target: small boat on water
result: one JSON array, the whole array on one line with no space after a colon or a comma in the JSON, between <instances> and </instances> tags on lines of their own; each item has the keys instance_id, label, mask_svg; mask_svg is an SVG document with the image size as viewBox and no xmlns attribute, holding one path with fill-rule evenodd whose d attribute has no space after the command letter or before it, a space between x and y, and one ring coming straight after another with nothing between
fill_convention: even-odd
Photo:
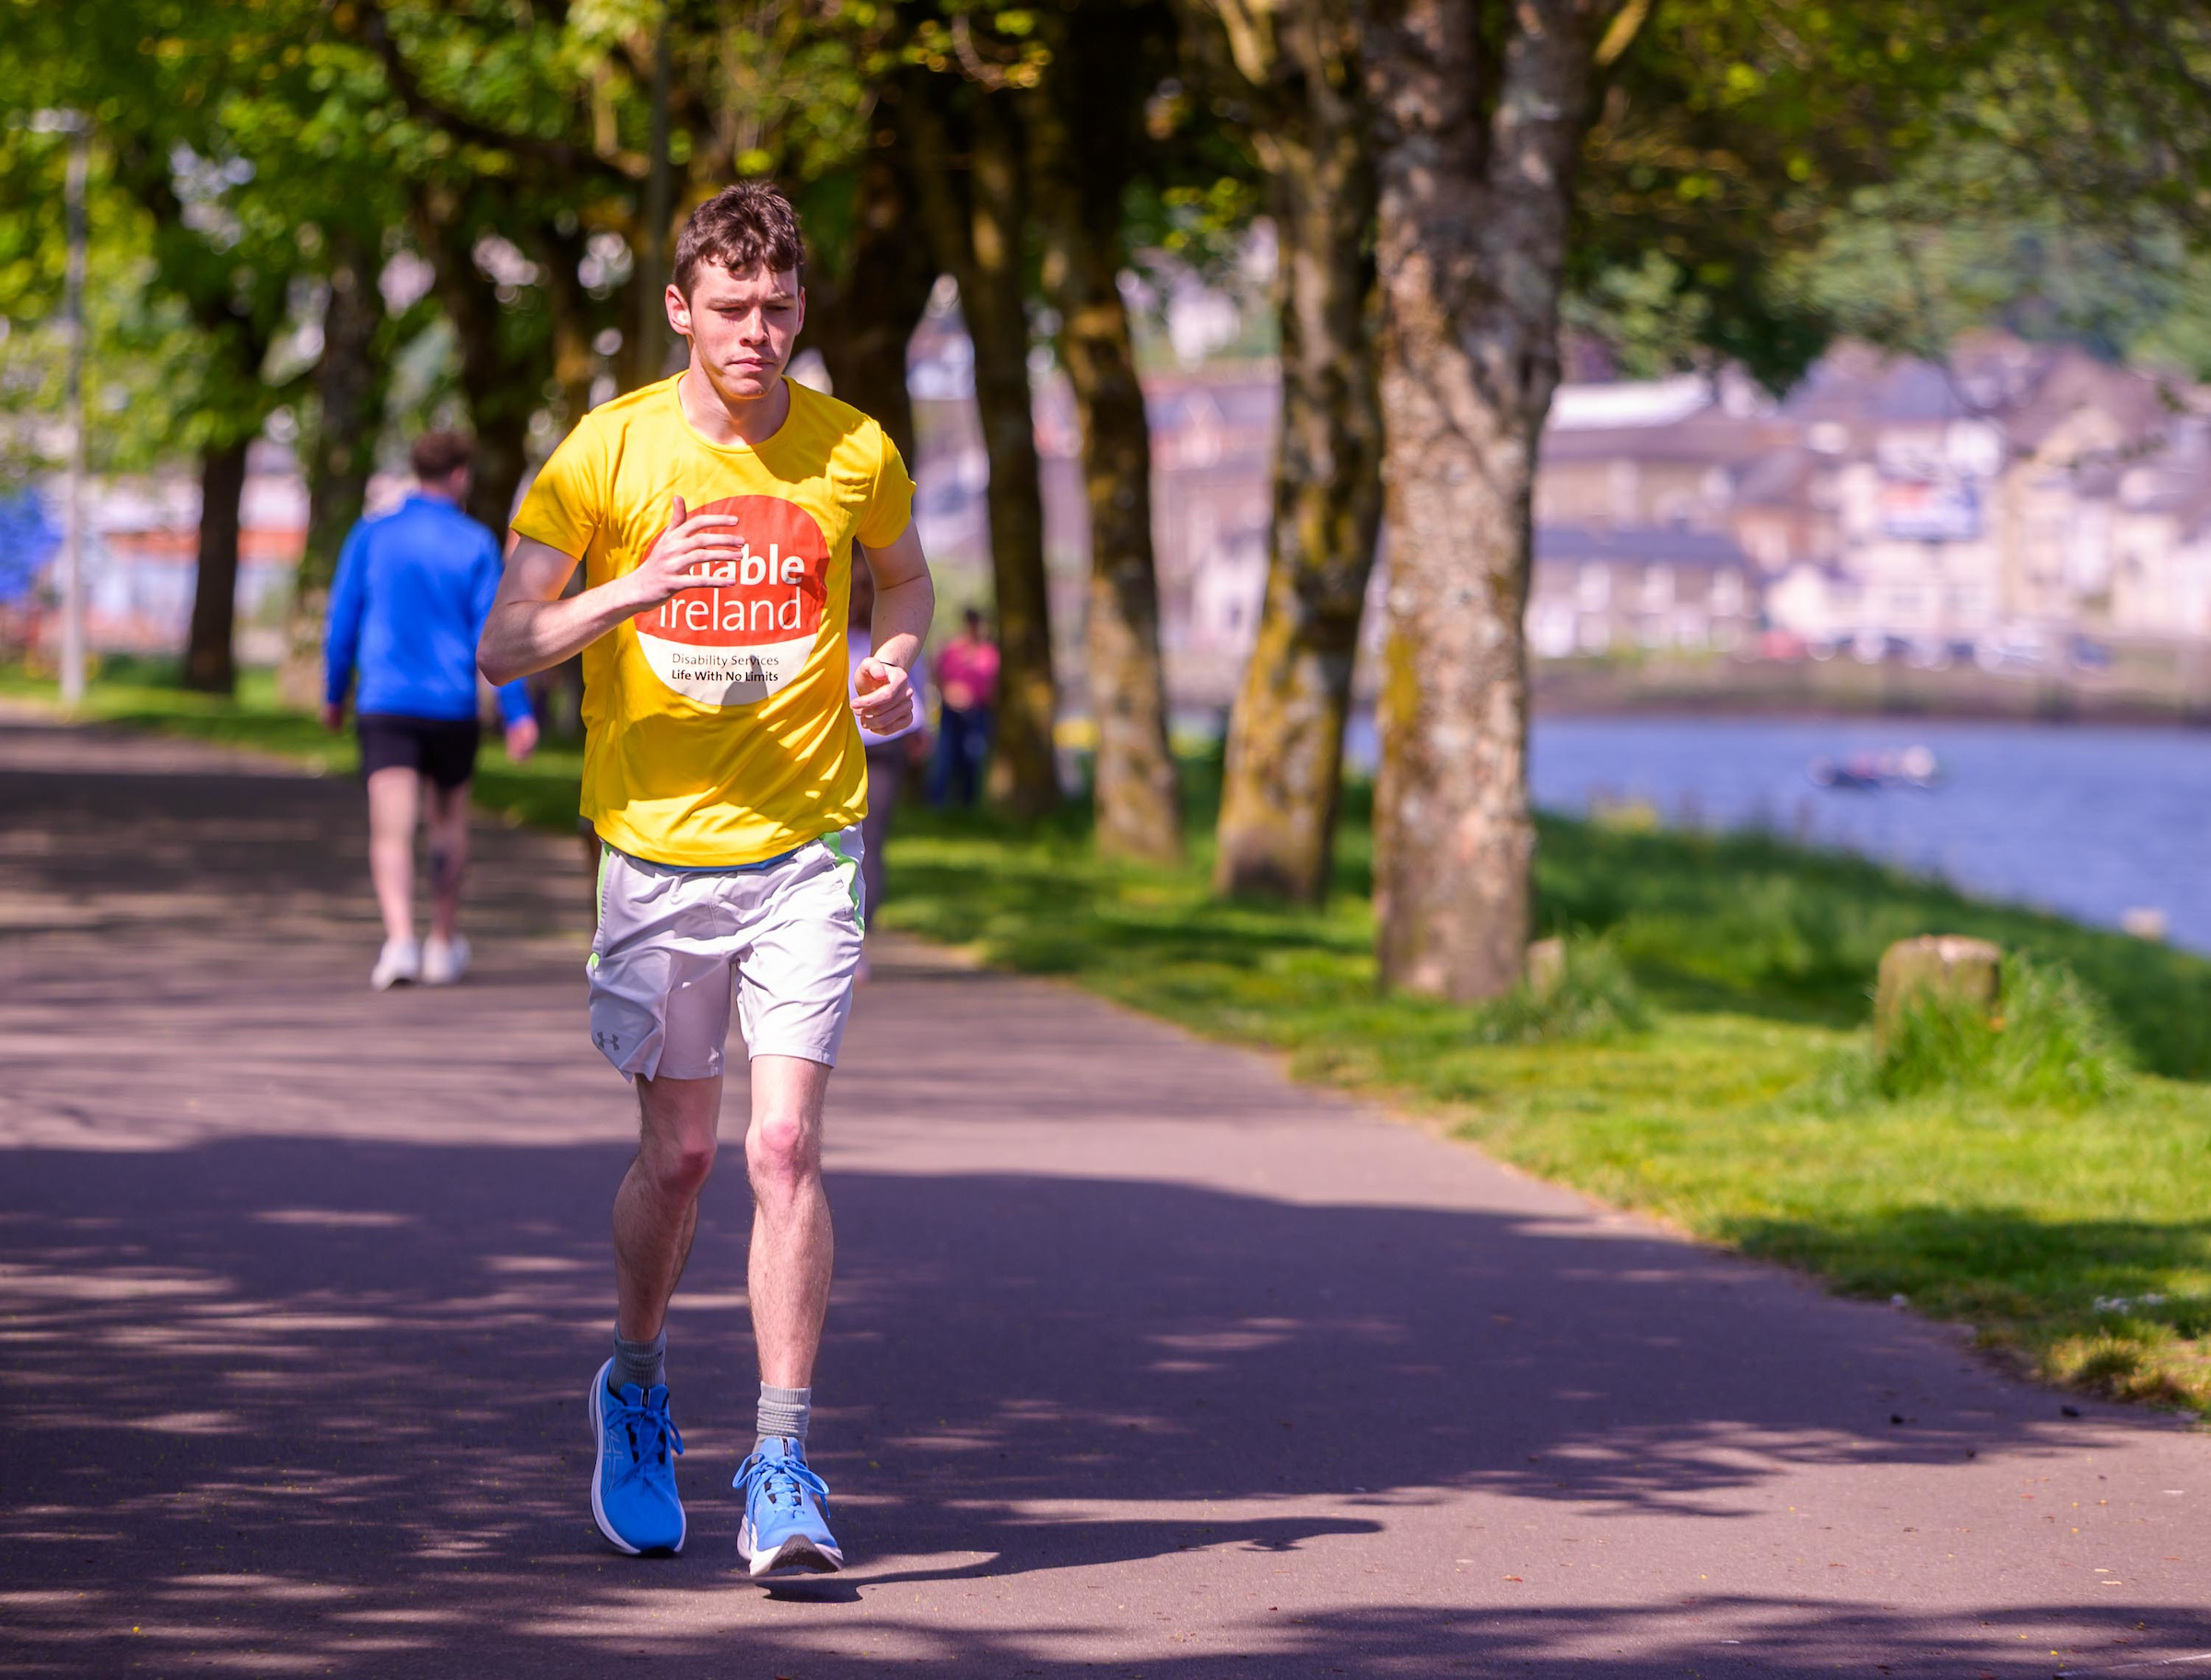
<instances>
[{"instance_id":1,"label":"small boat on water","mask_svg":"<svg viewBox=\"0 0 2211 1680\"><path fill-rule=\"evenodd\" d=\"M1928 790L1938 784L1942 773L1935 752L1924 745L1916 745L1894 752L1860 752L1841 759L1815 756L1807 765L1807 778L1818 788L1847 791L1875 791L1895 787Z\"/></svg>"}]
</instances>

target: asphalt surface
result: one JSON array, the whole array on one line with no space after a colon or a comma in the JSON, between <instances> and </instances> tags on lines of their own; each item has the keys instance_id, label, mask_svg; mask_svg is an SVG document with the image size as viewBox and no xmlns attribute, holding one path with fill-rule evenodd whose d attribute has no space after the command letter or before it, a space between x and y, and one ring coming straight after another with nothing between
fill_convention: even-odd
<instances>
[{"instance_id":1,"label":"asphalt surface","mask_svg":"<svg viewBox=\"0 0 2211 1680\"><path fill-rule=\"evenodd\" d=\"M2211 1673L2205 1545L2211 1441L2168 1417L2065 1399L1995 1374L1955 1332L1706 1251L1504 1171L1473 1151L1288 1082L1272 1067L1047 985L973 972L924 949L893 948L863 995L831 1100L832 1184L840 1260L813 1443L852 1569L766 1592L736 1572L730 1476L748 1445L752 1374L742 1286L747 1206L733 1154L716 1179L670 1335L692 1540L680 1559L617 1558L591 1524L583 1391L609 1335L608 1206L634 1124L626 1090L590 1049L581 1008L589 891L573 845L485 825L474 887L477 971L459 989L369 994L374 930L357 787L200 748L0 719L0 1673L599 1676L629 1658L668 1675L1574 1676Z\"/></svg>"}]
</instances>

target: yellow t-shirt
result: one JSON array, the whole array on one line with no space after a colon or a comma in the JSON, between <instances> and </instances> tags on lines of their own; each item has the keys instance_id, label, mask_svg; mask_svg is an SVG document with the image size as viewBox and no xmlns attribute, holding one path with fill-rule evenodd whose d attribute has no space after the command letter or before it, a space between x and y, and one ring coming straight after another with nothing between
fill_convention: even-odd
<instances>
[{"instance_id":1,"label":"yellow t-shirt","mask_svg":"<svg viewBox=\"0 0 2211 1680\"><path fill-rule=\"evenodd\" d=\"M616 627L584 650L582 812L609 845L654 862L708 868L756 862L859 822L867 810L864 750L848 699L847 622L853 542L886 547L907 530L913 486L896 449L878 425L848 405L787 380L791 407L781 428L756 448L707 442L684 418L671 378L592 409L547 461L512 522L520 533L581 559L591 588L635 568L663 530L675 495L691 513L732 513L745 550L736 586L686 591Z\"/></svg>"}]
</instances>

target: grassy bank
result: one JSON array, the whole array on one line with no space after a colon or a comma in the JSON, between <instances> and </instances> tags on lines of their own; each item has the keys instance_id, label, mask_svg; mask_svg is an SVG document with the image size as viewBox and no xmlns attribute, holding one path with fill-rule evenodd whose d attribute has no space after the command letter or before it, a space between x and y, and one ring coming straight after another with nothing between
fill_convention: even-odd
<instances>
[{"instance_id":1,"label":"grassy bank","mask_svg":"<svg viewBox=\"0 0 2211 1680\"><path fill-rule=\"evenodd\" d=\"M1377 995L1372 961L1367 815L1355 799L1347 816L1336 895L1319 911L1219 904L1206 892L1203 855L1176 871L1113 867L1096 859L1078 818L1020 833L988 820L915 811L902 820L883 921L1029 972L1048 973L1213 1037L1281 1051L1297 1075L1373 1094L1428 1116L1528 1170L1660 1216L1697 1234L1819 1272L1842 1289L1974 1324L1984 1343L2052 1380L2113 1395L2211 1407L2211 962L2018 909L1982 904L1881 867L1772 841L1544 822L1538 869L1543 929L1573 935L1580 989L1570 1009L1530 1000L1482 1012ZM1979 933L2073 974L2102 1006L2133 1068L2102 1098L2067 1101L1961 1082L1891 1101L1869 1074L1866 988L1888 941L1926 930ZM109 720L230 740L344 765L331 738L261 699L226 707L102 687L90 709ZM572 820L574 756L551 755L521 771L487 771L485 802L556 825ZM1194 833L1202 835L1208 799L1193 798Z\"/></svg>"}]
</instances>

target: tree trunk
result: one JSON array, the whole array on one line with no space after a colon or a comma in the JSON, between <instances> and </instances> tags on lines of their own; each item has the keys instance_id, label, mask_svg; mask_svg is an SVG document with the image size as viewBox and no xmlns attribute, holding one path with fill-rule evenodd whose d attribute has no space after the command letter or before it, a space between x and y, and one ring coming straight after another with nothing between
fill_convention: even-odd
<instances>
[{"instance_id":1,"label":"tree trunk","mask_svg":"<svg viewBox=\"0 0 2211 1680\"><path fill-rule=\"evenodd\" d=\"M1348 0L1313 0L1257 9L1239 0L1182 0L1195 41L1226 98L1245 110L1280 248L1275 285L1282 389L1268 572L1257 636L1231 717L1213 882L1218 892L1317 903L1328 888L1341 780L1341 752L1363 609L1380 517L1381 412L1374 366L1375 273L1371 239L1375 197L1369 113L1359 75L1356 19Z\"/></svg>"},{"instance_id":2,"label":"tree trunk","mask_svg":"<svg viewBox=\"0 0 2211 1680\"><path fill-rule=\"evenodd\" d=\"M1527 785L1527 688L1523 628L1530 562L1531 492L1539 434L1558 376L1557 322L1576 162L1591 113L1594 76L1591 0L1522 0L1495 42L1475 0L1403 0L1377 14L1365 41L1368 80L1380 118L1378 246L1385 322L1383 365L1390 630L1381 701L1382 767L1376 796L1376 908L1379 973L1387 986L1468 1001L1497 995L1521 978L1530 925L1533 835Z\"/></svg>"},{"instance_id":3,"label":"tree trunk","mask_svg":"<svg viewBox=\"0 0 2211 1680\"><path fill-rule=\"evenodd\" d=\"M528 461L529 418L543 400L550 361L542 344L511 349L493 281L476 270L474 255L474 231L468 219L450 206L418 203L415 213L418 241L432 262L438 297L454 329L460 359L460 383L470 412L475 442L473 483L464 510L504 538Z\"/></svg>"},{"instance_id":4,"label":"tree trunk","mask_svg":"<svg viewBox=\"0 0 2211 1680\"><path fill-rule=\"evenodd\" d=\"M883 91L885 107L860 166L850 242L838 278L810 275L807 342L821 352L838 398L881 423L911 469L916 458L913 408L907 387L907 347L941 270L920 221L918 188L895 123L901 89L894 85Z\"/></svg>"},{"instance_id":5,"label":"tree trunk","mask_svg":"<svg viewBox=\"0 0 2211 1680\"><path fill-rule=\"evenodd\" d=\"M647 184L640 211L640 235L633 244L633 273L629 289L635 313L622 350L620 381L626 392L665 378L680 339L668 325L663 296L671 280L673 169L670 156L673 21L665 10L655 37Z\"/></svg>"},{"instance_id":6,"label":"tree trunk","mask_svg":"<svg viewBox=\"0 0 2211 1680\"><path fill-rule=\"evenodd\" d=\"M1085 634L1087 684L1097 736L1093 784L1096 842L1103 855L1156 862L1179 859L1183 837L1159 640L1159 609L1150 491L1151 448L1147 415L1119 275L1123 256L1121 204L1140 140L1136 120L1147 86L1139 79L1134 33L1122 17L1078 16L1055 57L1074 74L1045 82L1027 106L1047 248L1046 285L1060 318L1059 345L1081 425L1091 549Z\"/></svg>"},{"instance_id":7,"label":"tree trunk","mask_svg":"<svg viewBox=\"0 0 2211 1680\"><path fill-rule=\"evenodd\" d=\"M951 89L948 76L928 82L932 96L911 101L924 198L940 259L959 283L963 315L974 346L976 395L989 467L988 497L1000 668L990 780L992 798L1018 816L1035 817L1051 809L1059 799L1053 733L1057 707L1049 623L1039 473L1028 365L1022 142L1007 97L971 90L965 202L949 178L952 150L942 102Z\"/></svg>"},{"instance_id":8,"label":"tree trunk","mask_svg":"<svg viewBox=\"0 0 2211 1680\"><path fill-rule=\"evenodd\" d=\"M240 510L251 437L205 446L201 458L201 505L194 596L182 673L184 688L228 695L235 690L234 636L237 585L240 564Z\"/></svg>"},{"instance_id":9,"label":"tree trunk","mask_svg":"<svg viewBox=\"0 0 2211 1680\"><path fill-rule=\"evenodd\" d=\"M286 656L278 676L279 697L287 705L310 708L322 698L322 632L339 550L363 511L382 422L390 364L380 337L383 320L374 251L356 234L333 230L329 299L323 321L323 346L314 377L318 415L306 461L309 498L306 539L287 613Z\"/></svg>"},{"instance_id":10,"label":"tree trunk","mask_svg":"<svg viewBox=\"0 0 2211 1680\"><path fill-rule=\"evenodd\" d=\"M573 428L590 409L590 391L599 368L592 342L596 332L591 302L578 272L586 249L580 228L565 236L556 228L544 225L534 229L535 258L543 273L543 291L551 319L552 379L560 397L562 433Z\"/></svg>"},{"instance_id":11,"label":"tree trunk","mask_svg":"<svg viewBox=\"0 0 2211 1680\"><path fill-rule=\"evenodd\" d=\"M1289 90L1299 100L1261 146L1280 251L1275 287L1281 344L1282 405L1267 581L1257 637L1231 718L1214 880L1217 892L1318 903L1328 890L1340 793L1342 748L1362 617L1382 509L1382 420L1375 368L1375 264L1370 237L1375 195L1367 116L1352 88L1330 79L1332 35L1289 35L1283 44L1303 61Z\"/></svg>"}]
</instances>

